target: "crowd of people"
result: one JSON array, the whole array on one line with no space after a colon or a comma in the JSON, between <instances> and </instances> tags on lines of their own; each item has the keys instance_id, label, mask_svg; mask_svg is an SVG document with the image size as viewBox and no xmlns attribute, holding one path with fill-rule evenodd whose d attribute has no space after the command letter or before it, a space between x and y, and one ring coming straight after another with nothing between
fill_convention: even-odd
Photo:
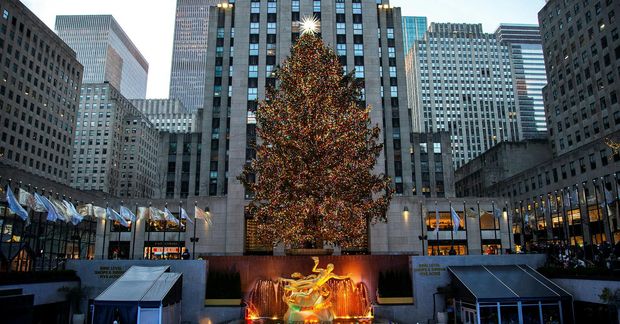
<instances>
[{"instance_id":1,"label":"crowd of people","mask_svg":"<svg viewBox=\"0 0 620 324\"><path fill-rule=\"evenodd\" d=\"M529 245L529 252L545 254L548 256L548 263L553 266L558 266L564 268L588 268L592 267L603 268L612 271L616 271L620 272L620 242L613 245L608 242L596 244L570 245L563 242L540 242Z\"/></svg>"}]
</instances>

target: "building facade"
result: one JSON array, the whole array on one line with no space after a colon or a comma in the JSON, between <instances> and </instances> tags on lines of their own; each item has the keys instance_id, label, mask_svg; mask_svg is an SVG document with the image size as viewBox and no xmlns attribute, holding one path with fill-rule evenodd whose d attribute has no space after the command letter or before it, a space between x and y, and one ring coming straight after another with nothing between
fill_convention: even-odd
<instances>
[{"instance_id":1,"label":"building facade","mask_svg":"<svg viewBox=\"0 0 620 324\"><path fill-rule=\"evenodd\" d=\"M77 59L84 65L83 83L102 83L107 80L114 87L120 90L124 97L134 99L145 99L148 73L148 63L114 18L110 15L70 15L70 16L56 16L55 29L58 35L64 41L77 53Z\"/></svg>"},{"instance_id":2,"label":"building facade","mask_svg":"<svg viewBox=\"0 0 620 324\"><path fill-rule=\"evenodd\" d=\"M511 54L512 68L512 72L515 83L516 100L518 101L523 139L546 138L547 130L545 119L542 89L547 84L542 46L539 27L535 25L513 24L500 24L495 34L500 42L507 43Z\"/></svg>"},{"instance_id":3,"label":"building facade","mask_svg":"<svg viewBox=\"0 0 620 324\"><path fill-rule=\"evenodd\" d=\"M424 35L427 30L427 17L419 16L402 16L403 33L403 37L404 51L406 57L410 50L415 44L415 40L424 40Z\"/></svg>"},{"instance_id":4,"label":"building facade","mask_svg":"<svg viewBox=\"0 0 620 324\"><path fill-rule=\"evenodd\" d=\"M187 110L179 99L134 99L129 101L144 114L154 125L158 131L176 133L190 133L200 131L201 127L202 109L191 112Z\"/></svg>"},{"instance_id":5,"label":"building facade","mask_svg":"<svg viewBox=\"0 0 620 324\"><path fill-rule=\"evenodd\" d=\"M543 139L532 139L518 142L503 142L498 144L455 171L455 184L457 197L484 197L491 194L496 194L495 190L496 184L504 180L552 159L548 141Z\"/></svg>"},{"instance_id":6,"label":"building facade","mask_svg":"<svg viewBox=\"0 0 620 324\"><path fill-rule=\"evenodd\" d=\"M441 132L439 133L412 133L411 140L411 149L413 192L416 195L421 195L425 197L455 197L454 176L454 172L452 166L452 158L450 136L448 132Z\"/></svg>"},{"instance_id":7,"label":"building facade","mask_svg":"<svg viewBox=\"0 0 620 324\"><path fill-rule=\"evenodd\" d=\"M513 224L516 240L525 246L532 241L557 243L589 247L607 242L613 244L620 240L619 221L620 209L618 172L620 168L620 157L617 144L620 133L620 105L617 100L617 94L620 90L618 63L620 56L620 42L615 14L620 8L618 2L606 1L591 3L576 0L570 1L550 0L539 13L539 19L548 83L543 90L543 94L550 146L548 160L513 175L507 174L495 184L482 184L482 195L491 192L509 201L516 220ZM460 180L462 173L473 180L473 175L467 175L479 168L474 167L470 170L456 171ZM467 187L469 181L465 177L464 186L457 184L458 188ZM516 163L505 159L501 163L508 165Z\"/></svg>"},{"instance_id":8,"label":"building facade","mask_svg":"<svg viewBox=\"0 0 620 324\"><path fill-rule=\"evenodd\" d=\"M99 190L117 197L152 197L155 192L156 177L159 171L157 160L159 145L159 137L157 131L150 121L115 88L108 82L97 84L83 84L81 90L80 108L78 112L71 184L72 187L84 190Z\"/></svg>"},{"instance_id":9,"label":"building facade","mask_svg":"<svg viewBox=\"0 0 620 324\"><path fill-rule=\"evenodd\" d=\"M483 33L481 24L444 24L432 23L423 41L416 42L416 46L407 57L408 93L412 108L413 130L417 132L429 132L448 131L451 136L454 167L458 168L498 143L504 141L514 141L521 138L521 130L518 105L515 96L509 49L507 45L500 43L494 35Z\"/></svg>"},{"instance_id":10,"label":"building facade","mask_svg":"<svg viewBox=\"0 0 620 324\"><path fill-rule=\"evenodd\" d=\"M607 136L620 130L620 107L618 101L618 93L620 92L619 73L620 40L615 12L620 12L620 4L616 1L605 1L589 3L574 1L549 1L539 13L539 19L543 41L543 46L548 83L543 92L545 100L545 109L551 145L555 157Z\"/></svg>"},{"instance_id":11,"label":"building facade","mask_svg":"<svg viewBox=\"0 0 620 324\"><path fill-rule=\"evenodd\" d=\"M206 62L208 49L207 45L210 8L218 4L221 0L177 0L171 71L169 98L174 99L179 99L190 112L194 112L198 109L203 108L203 103L205 92Z\"/></svg>"},{"instance_id":12,"label":"building facade","mask_svg":"<svg viewBox=\"0 0 620 324\"><path fill-rule=\"evenodd\" d=\"M70 177L76 119L83 68L76 58L76 53L68 46L28 9L19 2L2 0L0 4L2 15L0 19L0 73L2 77L0 83L0 163L18 168L58 183L69 184Z\"/></svg>"}]
</instances>

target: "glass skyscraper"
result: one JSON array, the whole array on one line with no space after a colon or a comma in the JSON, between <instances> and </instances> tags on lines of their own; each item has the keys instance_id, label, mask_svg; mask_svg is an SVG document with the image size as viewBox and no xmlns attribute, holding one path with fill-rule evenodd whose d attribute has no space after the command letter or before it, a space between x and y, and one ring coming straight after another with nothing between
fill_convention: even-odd
<instances>
[{"instance_id":1,"label":"glass skyscraper","mask_svg":"<svg viewBox=\"0 0 620 324\"><path fill-rule=\"evenodd\" d=\"M177 0L175 23L169 97L173 99L179 99L188 111L193 112L203 107L206 66L208 29L209 21L209 8L218 4L220 0Z\"/></svg>"},{"instance_id":2,"label":"glass skyscraper","mask_svg":"<svg viewBox=\"0 0 620 324\"><path fill-rule=\"evenodd\" d=\"M83 83L101 83L107 81L120 91L124 97L134 99L144 99L146 95L148 68L148 63L114 18L110 15L70 15L56 17L55 29L58 35L64 41L77 53L77 58L84 67Z\"/></svg>"},{"instance_id":3,"label":"glass skyscraper","mask_svg":"<svg viewBox=\"0 0 620 324\"><path fill-rule=\"evenodd\" d=\"M403 36L403 40L404 50L405 56L409 50L414 44L415 40L422 40L427 29L427 17L417 16L402 16Z\"/></svg>"},{"instance_id":4,"label":"glass skyscraper","mask_svg":"<svg viewBox=\"0 0 620 324\"><path fill-rule=\"evenodd\" d=\"M511 54L513 69L513 76L515 80L517 100L519 105L523 139L546 138L546 126L542 90L547 82L545 70L544 59L539 27L537 25L515 24L501 24L496 31L496 35L499 41L506 43L509 47Z\"/></svg>"}]
</instances>

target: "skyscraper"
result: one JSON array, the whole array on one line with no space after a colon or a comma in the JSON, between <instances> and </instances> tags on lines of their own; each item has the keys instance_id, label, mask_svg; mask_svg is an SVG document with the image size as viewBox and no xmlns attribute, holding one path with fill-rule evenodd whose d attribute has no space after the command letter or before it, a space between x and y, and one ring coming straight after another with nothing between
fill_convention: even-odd
<instances>
[{"instance_id":1,"label":"skyscraper","mask_svg":"<svg viewBox=\"0 0 620 324\"><path fill-rule=\"evenodd\" d=\"M552 150L555 156L571 151L589 143L605 137L620 130L620 106L618 102L618 94L620 90L619 60L620 56L620 38L615 13L620 11L620 3L616 1L602 1L594 3L587 3L574 1L549 1L539 13L539 20L543 37L543 46L548 80L548 84L543 90L545 101L545 108Z\"/></svg>"},{"instance_id":2,"label":"skyscraper","mask_svg":"<svg viewBox=\"0 0 620 324\"><path fill-rule=\"evenodd\" d=\"M116 21L111 15L73 15L71 16L57 16L55 27L57 33L72 49L76 51L78 60L84 65L84 74L83 83L102 83L106 81L119 90L124 97L134 99L145 99L148 71L148 63Z\"/></svg>"},{"instance_id":3,"label":"skyscraper","mask_svg":"<svg viewBox=\"0 0 620 324\"><path fill-rule=\"evenodd\" d=\"M221 0L177 0L171 72L169 98L174 99L179 99L187 109L191 112L203 107L206 66L209 17L209 8L218 4Z\"/></svg>"},{"instance_id":4,"label":"skyscraper","mask_svg":"<svg viewBox=\"0 0 620 324\"><path fill-rule=\"evenodd\" d=\"M501 24L498 28L495 33L499 41L508 44L510 50L517 97L520 113L523 139L546 138L547 130L545 120L542 89L547 83L545 70L543 53L539 27L535 25L513 24Z\"/></svg>"},{"instance_id":5,"label":"skyscraper","mask_svg":"<svg viewBox=\"0 0 620 324\"><path fill-rule=\"evenodd\" d=\"M0 163L22 169L30 173L68 185L71 166L72 149L75 133L75 125L83 68L76 58L76 53L19 1L2 1L2 16L0 20L0 55L3 63L0 67L0 145Z\"/></svg>"},{"instance_id":6,"label":"skyscraper","mask_svg":"<svg viewBox=\"0 0 620 324\"><path fill-rule=\"evenodd\" d=\"M412 107L413 130L417 132L429 132L448 131L451 135L453 162L456 169L501 141L520 139L519 110L515 100L508 46L500 43L493 34L483 33L481 24L444 24L432 23L423 41L419 41L407 57L407 71L409 99Z\"/></svg>"},{"instance_id":7,"label":"skyscraper","mask_svg":"<svg viewBox=\"0 0 620 324\"><path fill-rule=\"evenodd\" d=\"M416 40L422 40L427 30L427 17L419 16L402 16L403 36L403 40L405 57L408 53L412 46L413 47Z\"/></svg>"},{"instance_id":8,"label":"skyscraper","mask_svg":"<svg viewBox=\"0 0 620 324\"><path fill-rule=\"evenodd\" d=\"M179 99L133 99L129 101L144 114L154 125L159 130L174 133L187 133L198 132L200 128L201 109L194 112L188 112Z\"/></svg>"},{"instance_id":9,"label":"skyscraper","mask_svg":"<svg viewBox=\"0 0 620 324\"><path fill-rule=\"evenodd\" d=\"M206 70L205 101L206 107L203 118L202 153L199 175L209 179L200 181L199 195L226 195L227 225L226 245L228 253L244 251L245 222L243 209L246 203L246 192L237 178L243 166L255 156L253 145L256 141L256 122L255 113L260 99L264 98L266 85L275 83L273 72L277 64L287 58L291 46L300 34L299 22L302 17L311 16L319 17L321 21L320 32L324 41L335 49L347 72L355 69L355 76L365 82L363 98L372 108L370 115L373 123L383 128L381 139L385 144L384 150L377 161L375 172L384 172L393 178L397 195L412 195L412 179L410 145L410 120L407 108L406 84L403 61L400 9L378 4L373 0L357 0L347 3L341 0L325 1L294 0L277 2L267 1L256 2L242 1L221 5L210 13L209 39ZM189 192L194 192L193 182L189 181Z\"/></svg>"},{"instance_id":10,"label":"skyscraper","mask_svg":"<svg viewBox=\"0 0 620 324\"><path fill-rule=\"evenodd\" d=\"M105 82L100 84L94 83L82 84L80 106L77 122L71 186L75 188L86 190L98 190L119 197L150 197L154 195L158 167L157 158L159 150L159 136L157 130L147 118L114 88L111 84Z\"/></svg>"}]
</instances>

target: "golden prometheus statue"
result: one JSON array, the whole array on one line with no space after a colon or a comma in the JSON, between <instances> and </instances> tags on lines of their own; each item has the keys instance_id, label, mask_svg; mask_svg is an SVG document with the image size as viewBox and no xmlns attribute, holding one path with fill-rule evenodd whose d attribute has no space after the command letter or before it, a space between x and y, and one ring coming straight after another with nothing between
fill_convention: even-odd
<instances>
[{"instance_id":1,"label":"golden prometheus statue","mask_svg":"<svg viewBox=\"0 0 620 324\"><path fill-rule=\"evenodd\" d=\"M331 296L331 290L327 283L330 279L343 280L351 277L349 275L343 276L339 276L333 273L334 265L330 263L326 268L318 268L319 262L319 257L311 257L314 261L313 274L305 276L298 272L291 274L291 279L283 278L279 278L281 282L285 283L283 300L288 305L288 309L284 316L284 320L288 322L305 322L310 321L317 322L331 322L334 318L334 313L332 309Z\"/></svg>"}]
</instances>

